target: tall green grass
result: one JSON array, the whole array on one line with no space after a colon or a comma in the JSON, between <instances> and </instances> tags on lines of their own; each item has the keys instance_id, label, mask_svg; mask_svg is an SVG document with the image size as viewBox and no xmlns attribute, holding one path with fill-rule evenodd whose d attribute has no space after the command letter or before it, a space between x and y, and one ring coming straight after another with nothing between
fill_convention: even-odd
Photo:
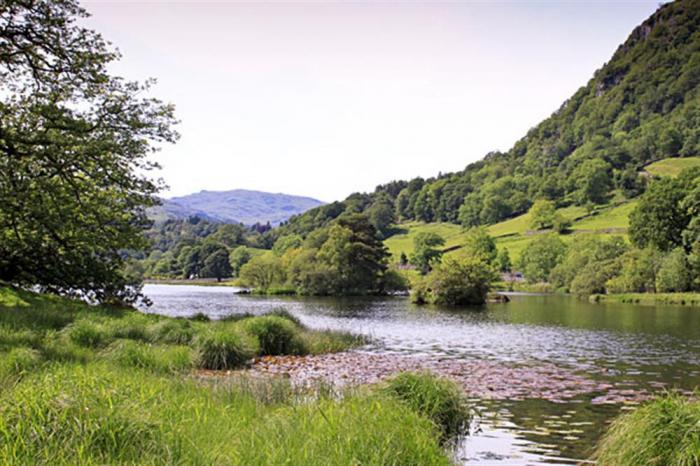
<instances>
[{"instance_id":1,"label":"tall green grass","mask_svg":"<svg viewBox=\"0 0 700 466\"><path fill-rule=\"evenodd\" d=\"M700 401L692 401L679 395L666 395L616 419L611 426L598 447L595 457L600 465L613 466L634 466L638 465L655 466L700 466Z\"/></svg>"},{"instance_id":2,"label":"tall green grass","mask_svg":"<svg viewBox=\"0 0 700 466\"><path fill-rule=\"evenodd\" d=\"M208 377L196 369L229 369L241 367L254 355L318 353L343 350L362 343L364 339L345 333L310 330L285 311L257 317L247 315L224 321L210 321L204 318L174 319L110 307L92 307L83 303L0 287L0 464L16 465L37 464L65 465L120 464L255 465L400 464L448 465L449 459L442 445L442 420L436 421L434 407L424 408L420 399L399 397L382 390L364 389L342 393L325 384L300 388L283 379L251 378L239 371L228 377Z\"/></svg>"},{"instance_id":3,"label":"tall green grass","mask_svg":"<svg viewBox=\"0 0 700 466\"><path fill-rule=\"evenodd\" d=\"M257 380L250 385L240 383L211 385L190 380L156 375L148 371L121 368L103 363L93 363L86 365L65 364L50 366L45 372L35 374L0 396L0 464L80 464L212 464L257 465L277 464L302 465L399 464L449 465L449 459L440 445L436 426L403 403L381 394L357 393L338 398L319 392L310 397L303 396L286 382Z\"/></svg>"},{"instance_id":4,"label":"tall green grass","mask_svg":"<svg viewBox=\"0 0 700 466\"><path fill-rule=\"evenodd\" d=\"M401 401L414 410L430 419L441 431L443 439L448 439L465 433L470 419L470 411L465 396L457 386L451 381L437 377L429 372L421 373L402 373L389 380L383 389L385 393Z\"/></svg>"}]
</instances>

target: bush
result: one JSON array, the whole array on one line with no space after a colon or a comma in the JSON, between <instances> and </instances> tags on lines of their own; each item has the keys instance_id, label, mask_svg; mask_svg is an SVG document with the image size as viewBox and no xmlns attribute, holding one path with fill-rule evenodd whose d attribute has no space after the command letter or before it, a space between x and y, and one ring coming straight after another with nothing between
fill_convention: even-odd
<instances>
[{"instance_id":1,"label":"bush","mask_svg":"<svg viewBox=\"0 0 700 466\"><path fill-rule=\"evenodd\" d=\"M258 352L257 342L251 336L234 328L228 328L226 329L212 329L203 333L197 337L198 361L198 366L203 369L220 370L227 370L237 368L244 364Z\"/></svg>"},{"instance_id":2,"label":"bush","mask_svg":"<svg viewBox=\"0 0 700 466\"><path fill-rule=\"evenodd\" d=\"M599 464L610 466L634 466L638 465L657 466L694 466L700 464L700 402L689 400L678 395L668 395L657 399L627 414L622 415L615 420L599 445L595 455Z\"/></svg>"},{"instance_id":3,"label":"bush","mask_svg":"<svg viewBox=\"0 0 700 466\"><path fill-rule=\"evenodd\" d=\"M485 303L491 284L495 277L494 272L490 266L480 258L471 258L459 260L447 257L431 271L427 277L415 286L413 297L413 302L420 304L428 302L435 304L454 305L480 305Z\"/></svg>"},{"instance_id":4,"label":"bush","mask_svg":"<svg viewBox=\"0 0 700 466\"><path fill-rule=\"evenodd\" d=\"M383 390L388 394L408 405L411 409L433 421L440 429L445 439L464 433L470 418L470 412L464 395L455 383L445 379L439 378L428 372L423 373L402 373L389 380Z\"/></svg>"},{"instance_id":5,"label":"bush","mask_svg":"<svg viewBox=\"0 0 700 466\"><path fill-rule=\"evenodd\" d=\"M85 320L81 320L75 322L68 327L68 335L71 341L80 346L92 348L96 348L105 345L108 339L107 333L99 326L91 322Z\"/></svg>"},{"instance_id":6,"label":"bush","mask_svg":"<svg viewBox=\"0 0 700 466\"><path fill-rule=\"evenodd\" d=\"M662 261L656 279L656 292L679 292L688 291L691 284L690 267L685 253L682 248L677 248L670 252L666 256Z\"/></svg>"},{"instance_id":7,"label":"bush","mask_svg":"<svg viewBox=\"0 0 700 466\"><path fill-rule=\"evenodd\" d=\"M539 235L526 246L521 255L519 263L519 267L527 280L531 283L543 282L548 280L550 273L563 259L566 252L566 246L556 234L548 233Z\"/></svg>"},{"instance_id":8,"label":"bush","mask_svg":"<svg viewBox=\"0 0 700 466\"><path fill-rule=\"evenodd\" d=\"M660 267L663 257L662 253L652 248L644 249L632 249L619 258L620 269L619 274L609 280L606 284L606 288L609 293L650 292L656 292L656 277Z\"/></svg>"},{"instance_id":9,"label":"bush","mask_svg":"<svg viewBox=\"0 0 700 466\"><path fill-rule=\"evenodd\" d=\"M259 345L259 350L261 355L285 355L302 354L307 352L301 339L299 334L299 330L294 323L280 316L269 315L247 319L244 322L245 329L251 334L257 338Z\"/></svg>"},{"instance_id":10,"label":"bush","mask_svg":"<svg viewBox=\"0 0 700 466\"><path fill-rule=\"evenodd\" d=\"M276 308L265 315L277 316L285 319L290 321L300 329L304 327L299 318L292 314L284 308Z\"/></svg>"}]
</instances>

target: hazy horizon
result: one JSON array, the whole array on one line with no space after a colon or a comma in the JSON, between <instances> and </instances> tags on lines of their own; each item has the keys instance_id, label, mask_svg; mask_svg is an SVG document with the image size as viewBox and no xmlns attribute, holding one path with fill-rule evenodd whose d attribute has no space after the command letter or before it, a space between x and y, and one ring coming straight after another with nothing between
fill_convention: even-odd
<instances>
[{"instance_id":1,"label":"hazy horizon","mask_svg":"<svg viewBox=\"0 0 700 466\"><path fill-rule=\"evenodd\" d=\"M659 6L655 1L603 3L512 2L498 3L397 1L393 2L176 2L86 1L82 4L94 15L88 22L125 55L114 71L128 79L158 78L151 95L176 105L182 138L175 146L166 146L156 159L164 168L159 173L170 187L162 197L180 196L203 190L214 191L244 189L307 196L327 202L342 199L352 192L372 190L377 184L459 170L493 150L508 150L526 131L551 114L601 67L631 32Z\"/></svg>"}]
</instances>

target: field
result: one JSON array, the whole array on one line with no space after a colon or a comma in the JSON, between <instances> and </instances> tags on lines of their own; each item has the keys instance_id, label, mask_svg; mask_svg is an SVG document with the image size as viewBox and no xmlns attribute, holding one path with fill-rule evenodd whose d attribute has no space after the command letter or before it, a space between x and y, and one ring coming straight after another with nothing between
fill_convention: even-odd
<instances>
[{"instance_id":1,"label":"field","mask_svg":"<svg viewBox=\"0 0 700 466\"><path fill-rule=\"evenodd\" d=\"M253 355L314 353L343 350L359 341L351 335L307 330L285 312L263 317L243 316L213 323L199 315L189 319L172 319L114 307L94 307L75 301L35 294L0 286L0 464L43 464L225 464L229 465L400 464L449 465L449 457L441 442L443 428L421 402L431 390L431 399L451 394L441 388L447 383L429 375L422 379L424 393L417 398L401 389L403 381L393 381L398 397L381 385L340 392L323 385L295 388L285 379L249 378L240 369Z\"/></svg>"},{"instance_id":2,"label":"field","mask_svg":"<svg viewBox=\"0 0 700 466\"><path fill-rule=\"evenodd\" d=\"M577 206L566 207L558 210L561 215L572 222L569 233L559 235L565 243L569 243L575 240L576 236L582 234L592 234L608 236L619 236L626 237L629 214L635 206L635 201L618 204L612 204L598 208L593 212L587 212L585 208ZM410 255L413 251L413 240L419 232L433 232L442 236L446 241L445 247L447 254L459 256L463 252L459 248L465 241L466 230L458 225L443 223L433 223L429 224L414 222L399 225L398 229L402 231L385 240L385 244L393 256L393 260L397 260L401 252ZM537 235L543 233L531 231L530 226L530 215L527 213L487 227L489 234L495 238L498 249L507 248L512 260L517 261L526 245Z\"/></svg>"},{"instance_id":3,"label":"field","mask_svg":"<svg viewBox=\"0 0 700 466\"><path fill-rule=\"evenodd\" d=\"M645 171L656 176L676 176L684 169L700 166L700 157L688 157L684 158L669 158L657 161L645 167Z\"/></svg>"}]
</instances>

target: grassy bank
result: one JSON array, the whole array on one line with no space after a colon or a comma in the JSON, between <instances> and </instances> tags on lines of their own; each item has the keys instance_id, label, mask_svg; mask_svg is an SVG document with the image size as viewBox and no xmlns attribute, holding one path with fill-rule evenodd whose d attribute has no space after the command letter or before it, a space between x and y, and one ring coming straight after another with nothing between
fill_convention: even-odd
<instances>
[{"instance_id":1,"label":"grassy bank","mask_svg":"<svg viewBox=\"0 0 700 466\"><path fill-rule=\"evenodd\" d=\"M700 293L686 292L688 293L637 293L615 294L597 294L590 296L589 300L593 302L610 303L624 303L644 305L672 305L695 306L700 306Z\"/></svg>"},{"instance_id":2,"label":"grassy bank","mask_svg":"<svg viewBox=\"0 0 700 466\"><path fill-rule=\"evenodd\" d=\"M201 315L188 319L174 319L113 307L93 307L74 301L5 288L0 288L0 464L294 464L450 464L443 442L446 430L466 420L466 411L454 408L463 404L454 390L428 375L417 389L414 379L394 381L389 390L364 388L339 394L324 385L295 389L286 380L249 378L239 371L228 377L205 377L198 369L229 369L243 367L250 358L258 355L319 353L343 350L362 341L345 333L311 331L283 311L260 317L240 316L212 323Z\"/></svg>"},{"instance_id":3,"label":"grassy bank","mask_svg":"<svg viewBox=\"0 0 700 466\"><path fill-rule=\"evenodd\" d=\"M615 420L598 447L596 455L597 463L609 466L634 466L638 465L661 466L694 466L700 464L700 402L675 395L668 395L657 399Z\"/></svg>"}]
</instances>

